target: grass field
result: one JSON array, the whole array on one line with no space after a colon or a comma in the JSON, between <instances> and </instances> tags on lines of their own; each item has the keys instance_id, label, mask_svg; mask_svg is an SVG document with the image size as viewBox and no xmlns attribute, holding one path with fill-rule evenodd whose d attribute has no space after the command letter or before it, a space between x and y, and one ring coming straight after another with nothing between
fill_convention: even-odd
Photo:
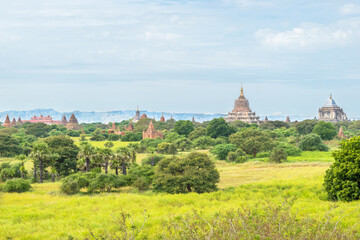
<instances>
[{"instance_id":1,"label":"grass field","mask_svg":"<svg viewBox=\"0 0 360 240\"><path fill-rule=\"evenodd\" d=\"M302 156L282 164L273 164L255 161L242 164L232 164L217 160L216 165L221 174L220 191L206 194L155 194L150 192L140 193L134 192L130 189L124 189L119 192L96 194L91 195L81 194L74 196L64 196L59 191L59 183L33 184L33 189L29 192L21 194L9 193L3 193L0 197L0 236L4 239L67 239L72 237L82 239L90 236L90 232L98 233L106 229L111 231L117 229L113 221L123 210L131 215L135 225L140 226L143 221L144 211L149 217L144 226L142 234L150 238L156 238L162 231L163 222L172 217L186 214L196 210L209 217L228 210L235 210L245 205L255 207L268 201L278 203L287 198L295 199L292 211L297 212L300 217L309 217L319 219L330 213L333 217L334 222L339 222L338 226L346 229L353 227L360 231L360 226L356 226L360 215L360 201L350 203L340 202L333 203L326 200L326 195L322 186L324 174L331 164L331 153L312 153L304 152ZM147 155L140 154L139 159ZM320 158L319 162L314 160Z\"/></svg>"}]
</instances>

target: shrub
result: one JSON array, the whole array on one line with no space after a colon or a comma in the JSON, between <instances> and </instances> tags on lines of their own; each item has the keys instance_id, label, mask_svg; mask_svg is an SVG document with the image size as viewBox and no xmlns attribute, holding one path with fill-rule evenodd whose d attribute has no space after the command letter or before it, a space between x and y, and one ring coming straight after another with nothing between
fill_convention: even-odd
<instances>
[{"instance_id":1,"label":"shrub","mask_svg":"<svg viewBox=\"0 0 360 240\"><path fill-rule=\"evenodd\" d=\"M165 157L163 155L159 155L155 154L153 155L149 155L146 159L145 157L142 161L142 165L151 165L152 160L154 162L154 166L161 160Z\"/></svg>"},{"instance_id":2,"label":"shrub","mask_svg":"<svg viewBox=\"0 0 360 240\"><path fill-rule=\"evenodd\" d=\"M96 177L96 173L89 172L91 173L79 173L70 175L64 178L60 187L61 192L70 195L74 194L79 193L81 189L86 188L88 187L91 180L92 179Z\"/></svg>"},{"instance_id":3,"label":"shrub","mask_svg":"<svg viewBox=\"0 0 360 240\"><path fill-rule=\"evenodd\" d=\"M105 191L109 192L114 188L119 188L125 186L126 186L126 180L124 175L118 176L111 174L98 174L95 178L91 180L88 187L88 192L92 192L96 190L103 192Z\"/></svg>"},{"instance_id":4,"label":"shrub","mask_svg":"<svg viewBox=\"0 0 360 240\"><path fill-rule=\"evenodd\" d=\"M221 145L217 145L210 151L220 160L226 160L226 159L228 155L231 151L235 151L236 149L235 145L231 144L219 144Z\"/></svg>"},{"instance_id":5,"label":"shrub","mask_svg":"<svg viewBox=\"0 0 360 240\"><path fill-rule=\"evenodd\" d=\"M334 153L335 162L326 173L325 178L324 185L330 200L338 200L349 201L356 200L360 199L360 160L360 137L355 137L351 139L341 143L340 150Z\"/></svg>"},{"instance_id":6,"label":"shrub","mask_svg":"<svg viewBox=\"0 0 360 240\"><path fill-rule=\"evenodd\" d=\"M302 150L299 148L291 144L279 144L279 146L277 147L283 148L285 151L288 157L289 156L301 156Z\"/></svg>"},{"instance_id":7,"label":"shrub","mask_svg":"<svg viewBox=\"0 0 360 240\"><path fill-rule=\"evenodd\" d=\"M173 155L177 153L177 149L175 145L167 142L163 142L159 144L158 145L156 149L157 152L163 154L173 154Z\"/></svg>"},{"instance_id":8,"label":"shrub","mask_svg":"<svg viewBox=\"0 0 360 240\"><path fill-rule=\"evenodd\" d=\"M246 153L241 149L240 148L236 150L237 151L231 152L229 153L227 158L228 162L244 163L247 159Z\"/></svg>"},{"instance_id":9,"label":"shrub","mask_svg":"<svg viewBox=\"0 0 360 240\"><path fill-rule=\"evenodd\" d=\"M180 138L176 140L175 139L174 144L177 148L178 149L182 151L189 150L193 145L193 143L187 138Z\"/></svg>"},{"instance_id":10,"label":"shrub","mask_svg":"<svg viewBox=\"0 0 360 240\"><path fill-rule=\"evenodd\" d=\"M208 155L203 153L193 152L182 158L175 157L162 159L156 167L154 181L154 190L156 191L172 193L183 193L192 192L203 193L217 190L216 184L219 182L219 173L215 167L215 165L210 159Z\"/></svg>"},{"instance_id":11,"label":"shrub","mask_svg":"<svg viewBox=\"0 0 360 240\"><path fill-rule=\"evenodd\" d=\"M324 140L332 140L337 134L337 129L332 123L328 122L321 121L314 127L313 132L313 133L317 134Z\"/></svg>"},{"instance_id":12,"label":"shrub","mask_svg":"<svg viewBox=\"0 0 360 240\"><path fill-rule=\"evenodd\" d=\"M4 181L14 178L19 178L21 177L21 173L20 171L21 165L20 163L11 165L7 163L3 164L5 165L2 165L0 173L0 178L2 182L6 182Z\"/></svg>"},{"instance_id":13,"label":"shrub","mask_svg":"<svg viewBox=\"0 0 360 240\"><path fill-rule=\"evenodd\" d=\"M193 131L190 133L188 138L191 140L193 140L202 136L205 136L206 134L206 129L203 127L199 127L197 128Z\"/></svg>"},{"instance_id":14,"label":"shrub","mask_svg":"<svg viewBox=\"0 0 360 240\"><path fill-rule=\"evenodd\" d=\"M60 189L61 192L68 195L71 195L79 193L81 188L80 189L79 183L75 180L69 180L65 181L61 184Z\"/></svg>"},{"instance_id":15,"label":"shrub","mask_svg":"<svg viewBox=\"0 0 360 240\"><path fill-rule=\"evenodd\" d=\"M327 151L330 149L324 144L323 144L321 139L319 135L315 134L310 134L303 137L300 143L300 149L304 151Z\"/></svg>"},{"instance_id":16,"label":"shrub","mask_svg":"<svg viewBox=\"0 0 360 240\"><path fill-rule=\"evenodd\" d=\"M287 161L287 154L285 150L286 149L280 148L274 148L269 158L269 162L272 162L279 163Z\"/></svg>"},{"instance_id":17,"label":"shrub","mask_svg":"<svg viewBox=\"0 0 360 240\"><path fill-rule=\"evenodd\" d=\"M198 147L200 149L205 149L215 145L215 140L212 138L208 136L203 136L198 138L193 141L195 147Z\"/></svg>"},{"instance_id":18,"label":"shrub","mask_svg":"<svg viewBox=\"0 0 360 240\"><path fill-rule=\"evenodd\" d=\"M24 179L16 178L17 179L7 180L1 187L2 191L5 192L15 192L19 193L29 191L31 187L30 183Z\"/></svg>"},{"instance_id":19,"label":"shrub","mask_svg":"<svg viewBox=\"0 0 360 240\"><path fill-rule=\"evenodd\" d=\"M137 166L133 166L129 169L129 173L127 177L127 178L130 184L134 187L138 188L140 191L148 189L149 185L152 183L154 175L154 167L149 166L151 165L146 165L142 166L136 165Z\"/></svg>"}]
</instances>

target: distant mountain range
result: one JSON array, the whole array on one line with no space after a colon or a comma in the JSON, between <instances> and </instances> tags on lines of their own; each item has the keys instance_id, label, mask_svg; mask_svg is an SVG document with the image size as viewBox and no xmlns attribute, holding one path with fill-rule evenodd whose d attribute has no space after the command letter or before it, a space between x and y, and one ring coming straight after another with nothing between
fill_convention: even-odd
<instances>
[{"instance_id":1,"label":"distant mountain range","mask_svg":"<svg viewBox=\"0 0 360 240\"><path fill-rule=\"evenodd\" d=\"M119 122L125 120L131 119L135 114L136 110L124 110L105 112L84 112L80 111L66 112L59 112L53 109L34 109L36 110L20 111L5 111L0 113L0 122L3 122L8 114L11 120L14 118L18 119L20 117L24 120L28 120L32 117L41 115L45 116L49 115L55 120L61 120L64 113L68 120L72 113L74 113L80 123L87 123L102 122L100 123ZM226 114L206 113L185 113L155 112L141 111L141 114L145 113L149 118L154 118L159 121L163 113L166 120L172 117L176 120L190 120L194 117L196 122L200 122L212 120L212 119L226 116ZM298 120L299 121L306 119L313 119L313 116L295 115L289 115L292 121ZM285 121L287 116L281 115L275 114L277 115L268 115L268 120L278 120ZM260 115L261 120L265 118L265 116Z\"/></svg>"}]
</instances>

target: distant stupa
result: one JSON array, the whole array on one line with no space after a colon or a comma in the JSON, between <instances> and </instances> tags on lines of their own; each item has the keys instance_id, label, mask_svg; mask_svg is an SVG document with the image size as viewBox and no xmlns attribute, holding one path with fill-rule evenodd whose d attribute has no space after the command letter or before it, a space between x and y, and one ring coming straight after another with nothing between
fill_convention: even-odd
<instances>
[{"instance_id":1,"label":"distant stupa","mask_svg":"<svg viewBox=\"0 0 360 240\"><path fill-rule=\"evenodd\" d=\"M240 96L235 102L233 111L228 113L228 114L229 115L224 118L227 122L231 122L239 120L240 121L247 123L260 123L259 117L257 116L256 116L255 112L252 112L249 106L249 101L245 98L244 94L243 87L241 87L241 92Z\"/></svg>"},{"instance_id":2,"label":"distant stupa","mask_svg":"<svg viewBox=\"0 0 360 240\"><path fill-rule=\"evenodd\" d=\"M77 119L74 114L72 114L67 125L66 126L67 129L72 130L80 130L80 126Z\"/></svg>"},{"instance_id":3,"label":"distant stupa","mask_svg":"<svg viewBox=\"0 0 360 240\"><path fill-rule=\"evenodd\" d=\"M11 127L11 124L10 120L9 115L7 115L4 123L2 126L7 127Z\"/></svg>"},{"instance_id":4,"label":"distant stupa","mask_svg":"<svg viewBox=\"0 0 360 240\"><path fill-rule=\"evenodd\" d=\"M141 119L139 108L137 105L137 110L135 116L132 118L132 122L135 123Z\"/></svg>"}]
</instances>

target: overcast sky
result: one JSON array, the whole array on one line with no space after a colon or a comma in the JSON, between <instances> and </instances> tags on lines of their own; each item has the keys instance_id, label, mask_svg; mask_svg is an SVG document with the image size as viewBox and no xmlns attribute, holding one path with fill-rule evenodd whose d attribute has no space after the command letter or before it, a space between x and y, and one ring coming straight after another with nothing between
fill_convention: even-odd
<instances>
[{"instance_id":1,"label":"overcast sky","mask_svg":"<svg viewBox=\"0 0 360 240\"><path fill-rule=\"evenodd\" d=\"M356 0L351 1L319 0L216 0L210 1L158 0L12 0L1 2L0 13L0 111L51 108L61 111L81 110L86 111L102 111L136 109L136 105L149 111L174 112L225 113L232 110L234 100L239 96L241 84L245 89L245 95L249 99L251 108L258 114L264 115L273 113L317 115L318 108L324 104L331 93L350 118L360 117L360 2Z\"/></svg>"}]
</instances>

